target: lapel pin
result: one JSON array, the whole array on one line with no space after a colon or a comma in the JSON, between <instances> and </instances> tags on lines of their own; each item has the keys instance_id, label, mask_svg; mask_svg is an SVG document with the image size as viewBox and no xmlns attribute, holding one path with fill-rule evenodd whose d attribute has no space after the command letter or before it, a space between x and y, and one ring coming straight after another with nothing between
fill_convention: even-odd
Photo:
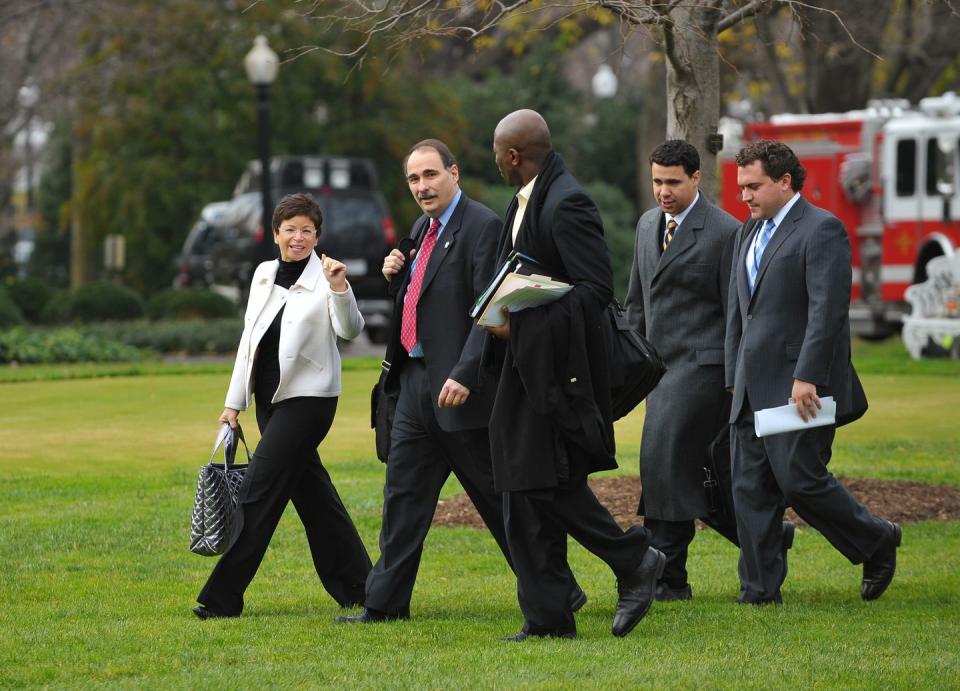
<instances>
[{"instance_id":1,"label":"lapel pin","mask_svg":"<svg viewBox=\"0 0 960 691\"><path fill-rule=\"evenodd\" d=\"M450 240L446 241L444 245L444 249L447 249L450 245Z\"/></svg>"}]
</instances>

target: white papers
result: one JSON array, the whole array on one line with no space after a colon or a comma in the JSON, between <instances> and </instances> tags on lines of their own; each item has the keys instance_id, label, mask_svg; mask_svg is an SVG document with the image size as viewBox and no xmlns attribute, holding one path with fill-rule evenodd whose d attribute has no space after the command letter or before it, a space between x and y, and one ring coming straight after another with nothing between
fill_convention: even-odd
<instances>
[{"instance_id":1,"label":"white papers","mask_svg":"<svg viewBox=\"0 0 960 691\"><path fill-rule=\"evenodd\" d=\"M505 321L501 308L506 305L511 313L527 308L542 305L557 300L571 290L572 286L563 282L553 280L545 276L509 273L503 280L490 300L477 322L480 326L502 326Z\"/></svg>"},{"instance_id":2,"label":"white papers","mask_svg":"<svg viewBox=\"0 0 960 691\"><path fill-rule=\"evenodd\" d=\"M816 411L816 418L808 416L807 423L802 420L793 402L780 407L764 409L755 412L755 431L757 438L787 432L835 424L836 404L832 396L820 398L822 408Z\"/></svg>"}]
</instances>

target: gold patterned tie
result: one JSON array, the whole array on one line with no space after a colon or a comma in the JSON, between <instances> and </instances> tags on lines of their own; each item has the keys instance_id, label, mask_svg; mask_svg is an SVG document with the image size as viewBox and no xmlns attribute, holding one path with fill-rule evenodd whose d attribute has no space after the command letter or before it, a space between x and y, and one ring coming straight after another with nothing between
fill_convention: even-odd
<instances>
[{"instance_id":1,"label":"gold patterned tie","mask_svg":"<svg viewBox=\"0 0 960 691\"><path fill-rule=\"evenodd\" d=\"M662 251L665 251L672 240L675 232L678 226L677 222L673 219L670 219L667 224L666 228L666 232L663 239L662 246Z\"/></svg>"}]
</instances>

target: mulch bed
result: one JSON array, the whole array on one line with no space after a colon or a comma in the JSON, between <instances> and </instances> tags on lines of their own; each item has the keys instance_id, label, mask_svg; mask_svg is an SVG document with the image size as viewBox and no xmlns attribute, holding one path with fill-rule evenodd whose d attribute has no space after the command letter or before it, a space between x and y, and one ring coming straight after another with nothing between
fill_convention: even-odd
<instances>
[{"instance_id":1,"label":"mulch bed","mask_svg":"<svg viewBox=\"0 0 960 691\"><path fill-rule=\"evenodd\" d=\"M876 515L900 523L933 520L960 520L960 488L924 484L913 482L839 478L848 489ZM640 481L638 476L617 476L589 480L589 484L598 498L609 510L623 528L643 521L636 514L640 493ZM466 494L459 494L439 502L434 519L434 525L484 527L482 521ZM788 508L787 518L800 525L806 524Z\"/></svg>"}]
</instances>

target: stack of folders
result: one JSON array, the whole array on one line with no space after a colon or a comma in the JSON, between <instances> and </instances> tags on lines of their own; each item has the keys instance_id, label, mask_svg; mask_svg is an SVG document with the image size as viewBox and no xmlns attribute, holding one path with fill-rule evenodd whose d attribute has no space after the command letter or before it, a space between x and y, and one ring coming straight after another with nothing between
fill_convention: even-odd
<instances>
[{"instance_id":1,"label":"stack of folders","mask_svg":"<svg viewBox=\"0 0 960 691\"><path fill-rule=\"evenodd\" d=\"M468 314L482 326L501 326L506 322L501 308L505 306L512 312L549 303L558 299L571 290L572 286L564 282L555 280L539 272L544 270L534 259L515 251L510 254L493 279L477 299Z\"/></svg>"}]
</instances>

